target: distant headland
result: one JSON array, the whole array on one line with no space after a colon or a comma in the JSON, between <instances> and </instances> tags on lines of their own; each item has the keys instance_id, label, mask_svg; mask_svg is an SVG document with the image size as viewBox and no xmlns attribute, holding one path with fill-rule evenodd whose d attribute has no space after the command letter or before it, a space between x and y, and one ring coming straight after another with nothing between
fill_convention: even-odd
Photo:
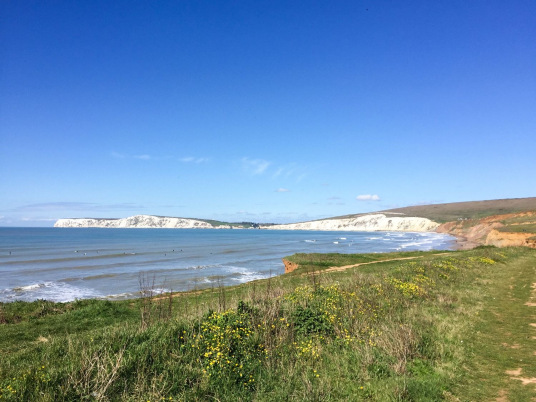
<instances>
[{"instance_id":1,"label":"distant headland","mask_svg":"<svg viewBox=\"0 0 536 402\"><path fill-rule=\"evenodd\" d=\"M297 223L281 224L267 224L248 222L231 223L213 220L144 215L116 219L104 218L81 218L59 219L53 227L68 228L162 228L187 229L257 229L290 230L341 231L392 231L415 232L432 232L447 233L457 237L460 248L471 248L478 245L516 246L521 245L536 248L536 197L466 202L412 206L369 213L349 215Z\"/></svg>"},{"instance_id":2,"label":"distant headland","mask_svg":"<svg viewBox=\"0 0 536 402\"><path fill-rule=\"evenodd\" d=\"M333 218L299 223L285 224L232 223L197 219L170 217L164 217L148 215L138 215L121 219L85 218L59 219L53 227L87 228L91 227L102 228L164 228L187 229L264 229L289 230L349 231L398 231L429 232L435 230L440 224L426 218L394 216L388 213L376 213L347 218Z\"/></svg>"}]
</instances>

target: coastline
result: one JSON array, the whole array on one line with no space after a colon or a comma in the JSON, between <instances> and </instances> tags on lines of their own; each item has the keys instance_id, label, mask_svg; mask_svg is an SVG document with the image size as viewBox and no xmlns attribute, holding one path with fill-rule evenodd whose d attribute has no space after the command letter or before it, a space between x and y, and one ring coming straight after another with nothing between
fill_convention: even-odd
<instances>
[{"instance_id":1,"label":"coastline","mask_svg":"<svg viewBox=\"0 0 536 402\"><path fill-rule=\"evenodd\" d=\"M177 291L238 284L284 273L284 268L280 258L297 253L323 253L356 254L439 249L452 250L456 240L449 235L434 233L373 232L311 231L276 232L268 231L202 230L188 229L172 231L164 229L154 230L121 229L117 231L96 228L83 230L50 228L0 230L0 263L6 264L5 279L0 294L0 300L6 301L43 299L57 301L67 301L76 298L97 298L111 296L115 298L135 298L140 289L140 275L146 280L156 274L158 292ZM40 251L31 251L38 244Z\"/></svg>"},{"instance_id":2,"label":"coastline","mask_svg":"<svg viewBox=\"0 0 536 402\"><path fill-rule=\"evenodd\" d=\"M334 218L287 224L272 224L238 223L219 222L214 225L216 221L148 215L137 215L125 218L116 219L96 218L85 218L59 219L53 227L86 228L91 227L114 228L164 228L217 229L250 228L270 230L298 230L321 231L353 231L357 232L384 231L417 232L433 232L440 224L429 219L418 217L410 217L388 216L382 213L374 213L352 218Z\"/></svg>"},{"instance_id":3,"label":"coastline","mask_svg":"<svg viewBox=\"0 0 536 402\"><path fill-rule=\"evenodd\" d=\"M447 233L456 238L454 251L470 250L473 249L484 244L471 240L468 238L464 236Z\"/></svg>"}]
</instances>

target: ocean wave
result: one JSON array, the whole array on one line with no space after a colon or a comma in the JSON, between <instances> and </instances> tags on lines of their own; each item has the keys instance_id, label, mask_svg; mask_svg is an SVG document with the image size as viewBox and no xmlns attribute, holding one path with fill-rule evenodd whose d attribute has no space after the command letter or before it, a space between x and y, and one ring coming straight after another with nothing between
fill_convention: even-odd
<instances>
[{"instance_id":1,"label":"ocean wave","mask_svg":"<svg viewBox=\"0 0 536 402\"><path fill-rule=\"evenodd\" d=\"M431 250L444 243L450 236L441 234L434 233L407 233L412 237L408 237L406 242L399 243L399 248L404 249L411 248L409 249L427 250Z\"/></svg>"},{"instance_id":2,"label":"ocean wave","mask_svg":"<svg viewBox=\"0 0 536 402\"><path fill-rule=\"evenodd\" d=\"M241 250L233 249L228 249L221 251L221 254L230 254L239 253L240 251Z\"/></svg>"},{"instance_id":3,"label":"ocean wave","mask_svg":"<svg viewBox=\"0 0 536 402\"><path fill-rule=\"evenodd\" d=\"M42 283L37 283L39 284L35 284L24 286L13 288L13 290L18 292L21 291L28 291L40 288L46 286L46 284Z\"/></svg>"},{"instance_id":4,"label":"ocean wave","mask_svg":"<svg viewBox=\"0 0 536 402\"><path fill-rule=\"evenodd\" d=\"M146 297L152 297L171 292L171 290L166 288L162 288L158 287L159 288L154 288L141 290L132 292L125 292L116 294L112 294L100 297L98 297L102 299L115 300L120 300L137 298Z\"/></svg>"},{"instance_id":5,"label":"ocean wave","mask_svg":"<svg viewBox=\"0 0 536 402\"><path fill-rule=\"evenodd\" d=\"M426 244L431 242L412 242L408 243L405 243L400 245L400 247L404 249L404 248L413 247L418 247Z\"/></svg>"},{"instance_id":6,"label":"ocean wave","mask_svg":"<svg viewBox=\"0 0 536 402\"><path fill-rule=\"evenodd\" d=\"M57 302L69 302L77 299L98 298L103 295L92 289L71 285L66 283L51 281L45 281L0 290L0 301L7 302L18 300L25 301L32 301L42 299Z\"/></svg>"},{"instance_id":7,"label":"ocean wave","mask_svg":"<svg viewBox=\"0 0 536 402\"><path fill-rule=\"evenodd\" d=\"M251 270L247 268L235 266L223 266L222 268L227 272L231 274L230 277L231 281L237 282L239 283L243 283L255 280L267 278L269 275L259 272Z\"/></svg>"}]
</instances>

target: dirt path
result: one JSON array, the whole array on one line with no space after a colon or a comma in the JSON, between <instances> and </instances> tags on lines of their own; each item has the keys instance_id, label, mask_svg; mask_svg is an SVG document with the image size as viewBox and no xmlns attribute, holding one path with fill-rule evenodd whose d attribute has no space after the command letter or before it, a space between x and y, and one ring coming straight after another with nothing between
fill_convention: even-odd
<instances>
[{"instance_id":1,"label":"dirt path","mask_svg":"<svg viewBox=\"0 0 536 402\"><path fill-rule=\"evenodd\" d=\"M322 273L332 272L343 271L347 269L356 267L360 266L386 262L398 261L416 259L422 258L425 256L414 256L410 257L403 257L391 259L381 260L376 261L359 263L350 265L342 266L336 267L338 266L330 267L327 269L322 271ZM449 253L438 253L436 254L432 254L435 255L445 255Z\"/></svg>"},{"instance_id":2,"label":"dirt path","mask_svg":"<svg viewBox=\"0 0 536 402\"><path fill-rule=\"evenodd\" d=\"M392 259L374 261L370 262L366 262L349 265L343 266L338 266L330 267L327 269L322 271L322 273L344 271L344 270L360 266L386 262L398 261L416 259L424 257L422 256L414 256L412 257L404 257Z\"/></svg>"}]
</instances>

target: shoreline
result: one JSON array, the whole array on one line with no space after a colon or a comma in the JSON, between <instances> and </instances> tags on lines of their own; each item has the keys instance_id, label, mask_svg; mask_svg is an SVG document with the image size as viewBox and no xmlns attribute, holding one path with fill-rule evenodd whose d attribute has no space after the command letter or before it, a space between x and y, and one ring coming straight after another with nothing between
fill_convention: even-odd
<instances>
[{"instance_id":1,"label":"shoreline","mask_svg":"<svg viewBox=\"0 0 536 402\"><path fill-rule=\"evenodd\" d=\"M470 250L480 246L484 244L471 240L470 241L467 237L458 235L450 234L452 236L456 238L455 243L455 247L453 251L461 251Z\"/></svg>"},{"instance_id":2,"label":"shoreline","mask_svg":"<svg viewBox=\"0 0 536 402\"><path fill-rule=\"evenodd\" d=\"M10 281L0 293L3 302L43 299L65 303L75 298L118 300L139 298L139 284L134 275L128 274L124 267L128 265L128 273L139 268L147 273L147 261L167 279L158 282L158 293L166 293L171 290L191 291L215 286L218 280L229 286L285 272L280 258L297 253L332 253L355 254L421 250L456 250L455 238L451 235L431 232L425 233L404 233L392 231L372 232L319 231L315 234L306 232L285 235L264 233L229 233L223 237L230 240L219 248L206 249L206 258L201 257L199 245L205 243L204 239L221 239L220 235L194 236L188 233L172 235L160 233L154 238L151 233L140 232L140 236L131 237L130 232L120 236L96 235L80 231L78 235L59 233L57 239L64 239L67 235L73 243L63 248L55 241L56 237L43 236L40 232L31 232L45 249L57 248L58 260L48 262L64 268L54 270L54 275L45 273L41 276L38 268L30 278ZM0 262L7 262L14 275L18 266L25 263L37 264L39 256L27 255L21 249L12 254L0 255ZM70 267L79 265L91 267L78 271L74 274L67 272ZM264 261L261 265L248 263L251 259ZM243 245L250 242L257 246L254 250ZM14 249L17 242L13 241L6 249ZM181 272L192 268L197 271L188 271L186 275ZM269 256L261 251L273 251ZM126 280L118 282L122 274ZM147 243L148 238L158 243ZM113 288L110 283L120 285ZM30 235L22 237L33 239Z\"/></svg>"}]
</instances>

